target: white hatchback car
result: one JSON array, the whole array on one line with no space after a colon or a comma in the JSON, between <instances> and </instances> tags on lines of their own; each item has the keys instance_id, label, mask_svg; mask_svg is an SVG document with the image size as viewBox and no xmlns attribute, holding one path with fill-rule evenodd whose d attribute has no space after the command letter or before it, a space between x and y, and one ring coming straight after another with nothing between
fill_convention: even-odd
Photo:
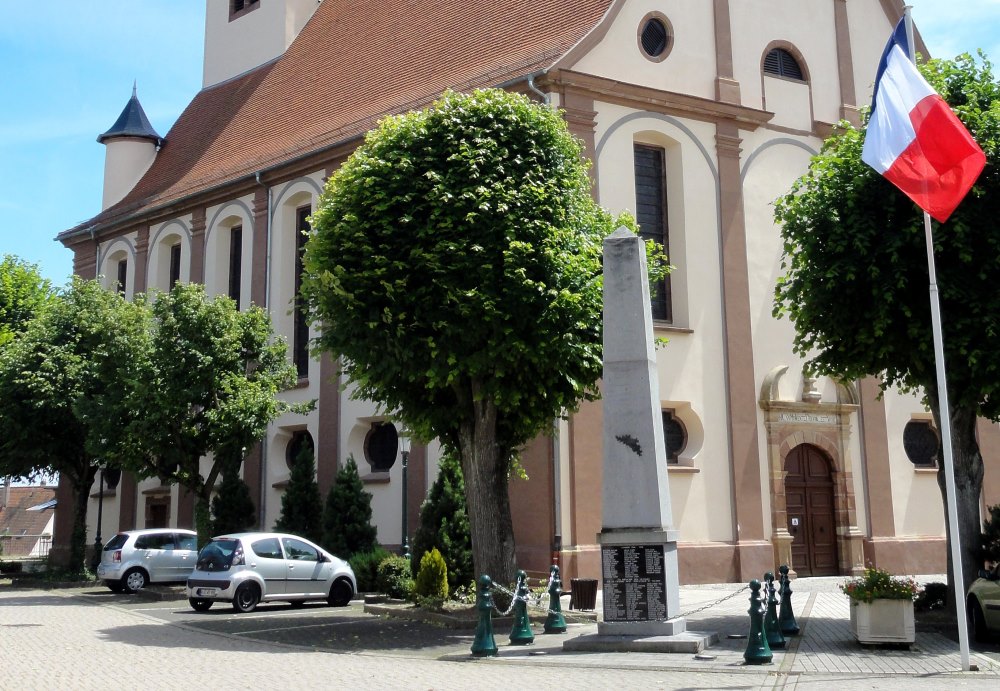
<instances>
[{"instance_id":1,"label":"white hatchback car","mask_svg":"<svg viewBox=\"0 0 1000 691\"><path fill-rule=\"evenodd\" d=\"M150 583L184 582L194 567L197 554L197 535L193 531L181 529L145 529L120 532L107 542L102 551L100 564L97 569L97 575L111 591L134 593Z\"/></svg>"},{"instance_id":2,"label":"white hatchback car","mask_svg":"<svg viewBox=\"0 0 1000 691\"><path fill-rule=\"evenodd\" d=\"M196 611L207 611L215 601L229 601L237 612L252 612L261 601L285 601L297 605L309 600L325 600L332 606L346 606L357 590L355 575L349 564L304 538L289 534L256 532L226 535L213 538L199 553L195 570L188 576L186 593L190 604Z\"/></svg>"}]
</instances>

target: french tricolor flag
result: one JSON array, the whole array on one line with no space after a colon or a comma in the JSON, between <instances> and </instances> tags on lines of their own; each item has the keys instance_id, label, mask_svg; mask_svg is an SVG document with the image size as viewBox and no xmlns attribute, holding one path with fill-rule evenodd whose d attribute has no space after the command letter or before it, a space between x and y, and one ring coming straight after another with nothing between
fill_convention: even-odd
<instances>
[{"instance_id":1,"label":"french tricolor flag","mask_svg":"<svg viewBox=\"0 0 1000 691\"><path fill-rule=\"evenodd\" d=\"M985 165L985 154L947 104L926 81L908 57L909 51L904 20L900 20L883 53L876 78L872 108L861 159L894 184L920 207L940 222L945 222L967 193Z\"/></svg>"}]
</instances>

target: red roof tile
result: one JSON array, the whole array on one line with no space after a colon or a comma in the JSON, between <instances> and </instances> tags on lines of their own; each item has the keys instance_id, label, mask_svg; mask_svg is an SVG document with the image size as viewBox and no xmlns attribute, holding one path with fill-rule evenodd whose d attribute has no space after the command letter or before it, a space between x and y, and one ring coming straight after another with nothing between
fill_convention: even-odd
<instances>
[{"instance_id":1,"label":"red roof tile","mask_svg":"<svg viewBox=\"0 0 1000 691\"><path fill-rule=\"evenodd\" d=\"M113 222L143 208L157 206L241 178L309 152L338 144L366 132L382 116L425 104L448 88L464 89L501 84L549 66L598 24L613 0L368 0L325 0L282 57L235 79L200 91L167 134L167 142L148 172L123 200L91 220L61 234L67 236L80 229Z\"/></svg>"}]
</instances>

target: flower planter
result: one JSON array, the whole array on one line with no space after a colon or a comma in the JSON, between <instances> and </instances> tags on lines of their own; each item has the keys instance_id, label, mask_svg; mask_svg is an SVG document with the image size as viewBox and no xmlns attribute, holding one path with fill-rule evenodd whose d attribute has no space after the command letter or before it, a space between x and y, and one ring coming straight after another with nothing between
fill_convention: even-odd
<instances>
[{"instance_id":1,"label":"flower planter","mask_svg":"<svg viewBox=\"0 0 1000 691\"><path fill-rule=\"evenodd\" d=\"M914 606L911 599L876 599L870 603L851 601L851 625L852 631L858 641L863 644L912 644L915 639Z\"/></svg>"}]
</instances>

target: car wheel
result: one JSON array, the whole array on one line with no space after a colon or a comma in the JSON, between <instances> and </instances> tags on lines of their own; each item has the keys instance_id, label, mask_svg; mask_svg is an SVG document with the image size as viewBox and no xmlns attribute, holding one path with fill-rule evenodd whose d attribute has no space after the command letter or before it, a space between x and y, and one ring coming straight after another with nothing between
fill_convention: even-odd
<instances>
[{"instance_id":1,"label":"car wheel","mask_svg":"<svg viewBox=\"0 0 1000 691\"><path fill-rule=\"evenodd\" d=\"M353 589L350 583L347 579L341 578L334 582L329 593L328 602L330 606L340 607L348 605L353 595Z\"/></svg>"},{"instance_id":2,"label":"car wheel","mask_svg":"<svg viewBox=\"0 0 1000 691\"><path fill-rule=\"evenodd\" d=\"M148 578L145 572L139 568L132 568L123 575L121 582L122 588L126 593L133 594L145 587L148 583Z\"/></svg>"},{"instance_id":3,"label":"car wheel","mask_svg":"<svg viewBox=\"0 0 1000 691\"><path fill-rule=\"evenodd\" d=\"M208 611L214 605L212 600L197 598L189 598L189 605L195 610L201 612Z\"/></svg>"},{"instance_id":4,"label":"car wheel","mask_svg":"<svg viewBox=\"0 0 1000 691\"><path fill-rule=\"evenodd\" d=\"M258 587L255 583L244 583L239 586L235 593L232 605L235 611L243 613L253 612L260 600L260 591Z\"/></svg>"},{"instance_id":5,"label":"car wheel","mask_svg":"<svg viewBox=\"0 0 1000 691\"><path fill-rule=\"evenodd\" d=\"M978 642L987 642L990 636L986 624L983 611L978 601L974 598L970 597L968 602L969 618L969 626L974 639Z\"/></svg>"}]
</instances>

